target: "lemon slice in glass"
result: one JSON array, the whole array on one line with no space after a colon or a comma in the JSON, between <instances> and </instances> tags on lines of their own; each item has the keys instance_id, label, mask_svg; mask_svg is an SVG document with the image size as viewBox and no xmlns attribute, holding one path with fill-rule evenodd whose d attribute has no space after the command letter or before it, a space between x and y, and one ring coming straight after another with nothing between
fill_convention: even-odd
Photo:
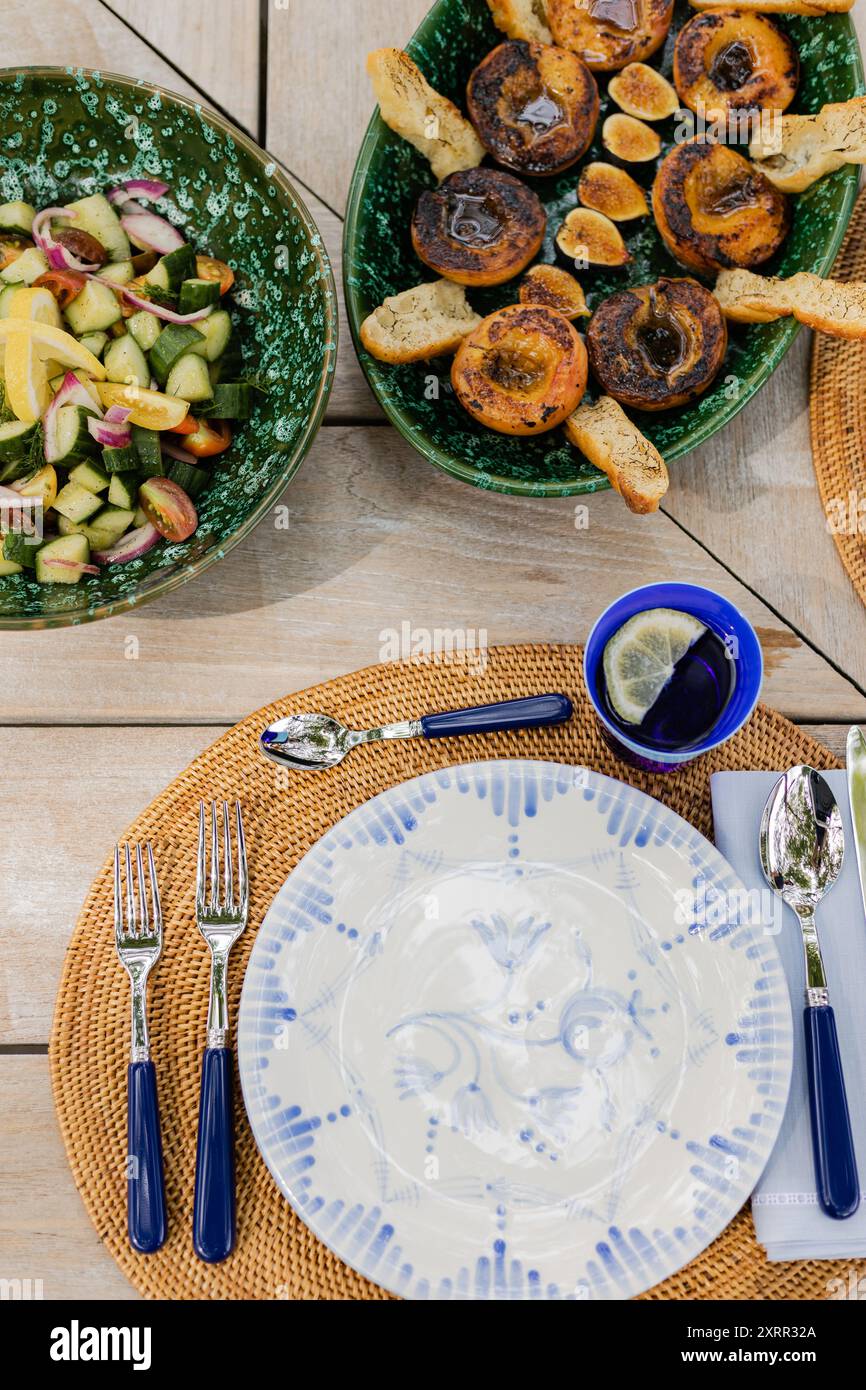
<instances>
[{"instance_id":1,"label":"lemon slice in glass","mask_svg":"<svg viewBox=\"0 0 866 1390\"><path fill-rule=\"evenodd\" d=\"M639 725L673 674L675 665L706 630L706 626L693 616L679 610L656 608L639 613L627 621L607 642L603 655L603 666L608 698L616 714L628 724Z\"/></svg>"}]
</instances>

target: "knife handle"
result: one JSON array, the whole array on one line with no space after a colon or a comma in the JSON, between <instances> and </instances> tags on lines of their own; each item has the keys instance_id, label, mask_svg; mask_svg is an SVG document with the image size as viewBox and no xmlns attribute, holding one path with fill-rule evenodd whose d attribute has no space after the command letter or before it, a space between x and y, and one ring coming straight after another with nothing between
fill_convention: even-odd
<instances>
[{"instance_id":1,"label":"knife handle","mask_svg":"<svg viewBox=\"0 0 866 1390\"><path fill-rule=\"evenodd\" d=\"M807 1007L804 1012L805 1037L811 1124L816 1178L820 1205L829 1216L840 1220L852 1216L860 1204L859 1183L834 1012L829 1003Z\"/></svg>"}]
</instances>

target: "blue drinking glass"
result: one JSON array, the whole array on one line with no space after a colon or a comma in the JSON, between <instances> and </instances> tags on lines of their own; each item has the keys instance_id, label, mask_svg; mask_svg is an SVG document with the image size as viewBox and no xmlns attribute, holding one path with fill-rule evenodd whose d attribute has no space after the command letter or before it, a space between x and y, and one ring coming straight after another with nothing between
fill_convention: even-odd
<instances>
[{"instance_id":1,"label":"blue drinking glass","mask_svg":"<svg viewBox=\"0 0 866 1390\"><path fill-rule=\"evenodd\" d=\"M654 772L669 772L720 745L737 733L750 717L759 698L763 676L763 660L760 644L751 623L730 601L714 591L693 584L669 582L642 586L621 596L602 613L591 630L584 652L584 674L588 693L608 744L619 757L634 766ZM608 640L635 614L656 608L669 608L687 612L698 619L721 640L734 664L734 685L728 701L714 724L699 740L679 749L661 749L641 744L638 738L630 738L621 727L613 723L606 709L604 697L603 654Z\"/></svg>"}]
</instances>

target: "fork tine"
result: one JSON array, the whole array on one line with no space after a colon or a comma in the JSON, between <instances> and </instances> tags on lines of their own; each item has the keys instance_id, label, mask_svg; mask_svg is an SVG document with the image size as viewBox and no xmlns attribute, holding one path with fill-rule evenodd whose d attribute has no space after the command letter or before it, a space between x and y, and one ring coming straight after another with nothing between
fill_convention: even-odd
<instances>
[{"instance_id":1,"label":"fork tine","mask_svg":"<svg viewBox=\"0 0 866 1390\"><path fill-rule=\"evenodd\" d=\"M206 856L205 833L205 807L204 802L200 800L199 813L199 829L196 890L197 906L197 913L200 917L205 910L206 888Z\"/></svg>"},{"instance_id":2,"label":"fork tine","mask_svg":"<svg viewBox=\"0 0 866 1390\"><path fill-rule=\"evenodd\" d=\"M150 936L150 921L146 895L142 852L140 844L136 844L136 862L138 886L138 894L140 917L140 925L142 936Z\"/></svg>"},{"instance_id":3,"label":"fork tine","mask_svg":"<svg viewBox=\"0 0 866 1390\"><path fill-rule=\"evenodd\" d=\"M234 905L233 866L232 843L230 830L228 802L223 801L222 806L224 861L224 907L231 909Z\"/></svg>"},{"instance_id":4,"label":"fork tine","mask_svg":"<svg viewBox=\"0 0 866 1390\"><path fill-rule=\"evenodd\" d=\"M160 898L152 845L148 842L147 847L148 865L150 881L154 923L154 932L158 938L162 939L162 918Z\"/></svg>"},{"instance_id":5,"label":"fork tine","mask_svg":"<svg viewBox=\"0 0 866 1390\"><path fill-rule=\"evenodd\" d=\"M210 875L210 906L216 911L219 906L219 845L216 806L215 801L211 801L211 852Z\"/></svg>"},{"instance_id":6,"label":"fork tine","mask_svg":"<svg viewBox=\"0 0 866 1390\"><path fill-rule=\"evenodd\" d=\"M235 800L237 847L239 896L240 908L246 914L248 903L248 884L247 861L241 807L240 800Z\"/></svg>"},{"instance_id":7,"label":"fork tine","mask_svg":"<svg viewBox=\"0 0 866 1390\"><path fill-rule=\"evenodd\" d=\"M119 949L123 928L123 905L121 881L120 856L120 847L116 843L114 857L114 923L116 944Z\"/></svg>"},{"instance_id":8,"label":"fork tine","mask_svg":"<svg viewBox=\"0 0 866 1390\"><path fill-rule=\"evenodd\" d=\"M129 844L127 842L125 849L126 893L127 918L126 929L127 934L131 936L137 936L137 924L136 911L133 888L133 881L131 857Z\"/></svg>"}]
</instances>

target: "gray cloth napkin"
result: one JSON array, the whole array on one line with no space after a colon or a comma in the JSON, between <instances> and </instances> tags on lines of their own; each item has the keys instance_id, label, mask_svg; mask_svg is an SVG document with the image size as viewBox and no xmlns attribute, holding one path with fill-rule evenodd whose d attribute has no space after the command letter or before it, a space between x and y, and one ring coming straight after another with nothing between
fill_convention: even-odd
<instances>
[{"instance_id":1,"label":"gray cloth napkin","mask_svg":"<svg viewBox=\"0 0 866 1390\"><path fill-rule=\"evenodd\" d=\"M772 908L780 928L776 937L790 991L794 1023L794 1061L790 1095L778 1141L751 1199L756 1232L770 1260L819 1259L855 1259L866 1255L866 1190L856 1215L841 1221L828 1217L818 1205L812 1153L803 1022L805 978L801 935L795 914L779 902ZM866 919L861 893L845 772L833 771L825 774L840 807L845 837L843 872L818 909L818 926L832 1005L835 1012L861 1186L866 1189ZM758 835L764 804L779 774L758 772L723 772L712 775L711 786L716 845L748 890L768 890L760 865Z\"/></svg>"}]
</instances>

